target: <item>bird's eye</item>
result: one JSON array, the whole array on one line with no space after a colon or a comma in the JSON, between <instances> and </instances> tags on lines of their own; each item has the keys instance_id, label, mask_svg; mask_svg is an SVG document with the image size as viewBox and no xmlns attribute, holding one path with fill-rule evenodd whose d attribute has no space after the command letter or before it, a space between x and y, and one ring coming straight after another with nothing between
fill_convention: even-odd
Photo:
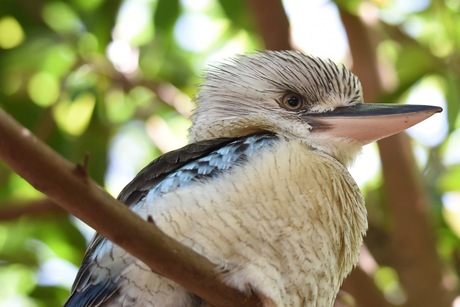
<instances>
[{"instance_id":1,"label":"bird's eye","mask_svg":"<svg viewBox=\"0 0 460 307\"><path fill-rule=\"evenodd\" d=\"M299 94L293 93L286 93L282 98L281 102L281 106L288 110L293 111L297 111L301 109L304 105L303 99Z\"/></svg>"}]
</instances>

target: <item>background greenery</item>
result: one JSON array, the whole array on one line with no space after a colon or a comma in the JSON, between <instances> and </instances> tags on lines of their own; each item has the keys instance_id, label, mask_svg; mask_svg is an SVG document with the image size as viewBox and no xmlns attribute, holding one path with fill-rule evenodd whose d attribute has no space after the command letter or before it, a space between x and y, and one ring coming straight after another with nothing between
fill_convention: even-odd
<instances>
[{"instance_id":1,"label":"background greenery","mask_svg":"<svg viewBox=\"0 0 460 307\"><path fill-rule=\"evenodd\" d=\"M187 1L171 0L128 0L124 1L90 0L37 0L0 0L0 106L62 155L74 162L81 161L86 153L90 153L89 174L115 196L142 166L163 152L185 144L189 115L193 107L191 101L206 63L236 53L264 49L267 39L258 29L254 18L258 13L254 6L240 0ZM460 0L430 1L353 0L332 2L322 1L305 14L320 14L323 5L334 5L346 26L347 15L362 20L365 27L374 31L373 42L383 88L374 98L379 100L404 102L414 97L416 90L440 94L439 102L445 106L444 122L438 122L427 131L429 137L411 141L417 159L418 171L423 174L423 189L430 205L422 210L428 219L442 278L433 282L433 287L442 287L448 298L442 301L445 306L451 305L459 293L460 255L460 89ZM90 233L86 227L45 200L43 196L5 166L0 163L0 306L60 306L66 299L71 283L82 258ZM387 198L381 173L365 176L361 184L368 201L371 230L367 242L369 253L360 265L368 278L364 282L374 284L387 306L411 305L411 292L400 279L404 266L393 265L384 254L386 230L391 229L391 213L384 203ZM191 38L184 27L191 31L203 31L200 41ZM346 55L341 60L357 67L357 59ZM349 36L355 34L347 27L351 50L359 46ZM313 28L297 29L297 36L318 30ZM288 17L294 31L294 12ZM294 7L303 1L292 0L289 7Z\"/></svg>"}]
</instances>

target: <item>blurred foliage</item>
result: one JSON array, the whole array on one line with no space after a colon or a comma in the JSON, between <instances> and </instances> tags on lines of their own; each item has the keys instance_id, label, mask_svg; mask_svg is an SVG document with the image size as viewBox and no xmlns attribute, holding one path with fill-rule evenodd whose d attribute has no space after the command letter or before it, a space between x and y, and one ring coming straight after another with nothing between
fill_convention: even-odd
<instances>
[{"instance_id":1,"label":"blurred foliage","mask_svg":"<svg viewBox=\"0 0 460 307\"><path fill-rule=\"evenodd\" d=\"M37 1L3 0L0 4L0 106L67 159L78 163L88 151L90 155L89 174L100 184L115 194L147 163L162 152L185 144L188 122L183 116L188 116L192 108L190 101L205 63L238 53L263 49L244 0L181 1L177 0L134 0L118 1L96 0L41 0ZM427 179L427 191L433 203L433 220L437 232L439 248L453 290L457 288L460 263L460 119L458 115L460 108L460 0L421 1L421 5L410 6L403 1L355 1L336 1L339 6L353 13L368 9L382 24L379 35L378 56L387 90L381 100L406 101L415 87L428 79L446 100L447 131L441 139L433 144L416 141L420 167ZM1 221L0 229L0 306L60 306L64 301L83 254L88 237L86 228L68 215L25 216L13 221ZM43 197L4 165L0 163L0 210L35 202ZM404 294L397 280L397 272L382 264L374 276L376 283L391 302L398 304L404 302ZM371 218L385 228L385 210L378 205L382 195L381 182L372 177L371 184L364 184Z\"/></svg>"}]
</instances>

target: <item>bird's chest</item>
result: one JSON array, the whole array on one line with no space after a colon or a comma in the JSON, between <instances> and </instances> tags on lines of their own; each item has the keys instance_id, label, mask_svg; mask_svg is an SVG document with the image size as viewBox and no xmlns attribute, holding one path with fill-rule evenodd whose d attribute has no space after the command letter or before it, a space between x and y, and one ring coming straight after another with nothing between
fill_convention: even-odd
<instances>
[{"instance_id":1,"label":"bird's chest","mask_svg":"<svg viewBox=\"0 0 460 307\"><path fill-rule=\"evenodd\" d=\"M222 266L226 281L232 286L245 290L250 285L272 298L278 305L299 305L324 299L328 306L333 300L342 280L356 262L366 225L365 210L362 197L352 178L341 164L326 155L307 149L303 143L281 141L271 148L251 157L247 161L214 179L201 182L167 194L154 207L145 206L146 211L154 216L157 223L164 231Z\"/></svg>"}]
</instances>

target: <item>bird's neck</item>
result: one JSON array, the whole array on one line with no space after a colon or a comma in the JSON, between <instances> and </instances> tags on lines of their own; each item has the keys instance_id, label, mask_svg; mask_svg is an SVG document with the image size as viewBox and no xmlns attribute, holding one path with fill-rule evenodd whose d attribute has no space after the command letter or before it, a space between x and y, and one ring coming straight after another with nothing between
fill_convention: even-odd
<instances>
[{"instance_id":1,"label":"bird's neck","mask_svg":"<svg viewBox=\"0 0 460 307\"><path fill-rule=\"evenodd\" d=\"M189 139L191 143L203 140L225 137L242 137L258 133L272 132L268 124L255 118L246 117L244 118L235 118L222 120L208 121L210 120L205 121L201 118L196 119L190 128L189 133Z\"/></svg>"}]
</instances>

